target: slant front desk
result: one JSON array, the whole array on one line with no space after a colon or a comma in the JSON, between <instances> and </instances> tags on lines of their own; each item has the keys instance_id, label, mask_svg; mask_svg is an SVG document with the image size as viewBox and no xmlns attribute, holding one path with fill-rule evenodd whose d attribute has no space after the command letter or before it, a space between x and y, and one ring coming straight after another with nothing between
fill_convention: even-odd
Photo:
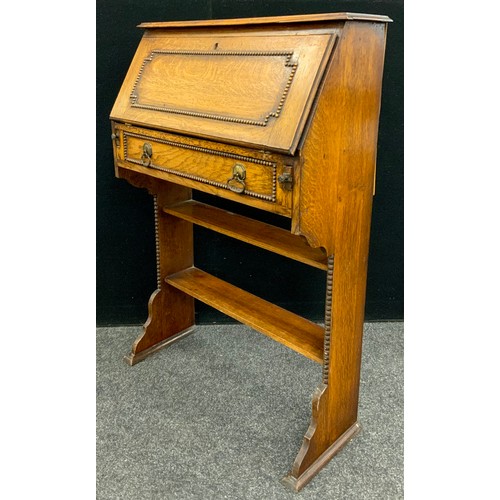
<instances>
[{"instance_id":1,"label":"slant front desk","mask_svg":"<svg viewBox=\"0 0 500 500\"><path fill-rule=\"evenodd\" d=\"M389 18L378 15L343 13L208 21L141 23L145 31L111 113L116 176L147 190L153 195L156 237L157 287L150 298L148 319L127 360L132 365L191 332L194 325L194 299L198 299L322 365L322 378L313 395L311 422L288 475L282 481L297 491L359 430L357 415L369 238L386 33ZM324 327L309 321L230 284L193 266L193 223L324 270L326 283ZM192 200L193 189L290 218L290 231Z\"/></svg>"}]
</instances>

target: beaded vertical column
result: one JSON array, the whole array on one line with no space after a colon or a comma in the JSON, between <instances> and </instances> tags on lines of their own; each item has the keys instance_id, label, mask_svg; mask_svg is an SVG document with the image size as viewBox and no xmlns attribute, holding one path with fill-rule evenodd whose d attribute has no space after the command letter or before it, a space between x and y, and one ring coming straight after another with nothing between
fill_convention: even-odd
<instances>
[{"instance_id":1,"label":"beaded vertical column","mask_svg":"<svg viewBox=\"0 0 500 500\"><path fill-rule=\"evenodd\" d=\"M160 246L159 231L158 208L158 199L157 195L153 195L154 211L154 218L155 240L156 263L157 283L157 289L161 289L162 285L161 281L160 260Z\"/></svg>"},{"instance_id":2,"label":"beaded vertical column","mask_svg":"<svg viewBox=\"0 0 500 500\"><path fill-rule=\"evenodd\" d=\"M324 349L323 374L323 383L327 385L328 381L330 360L331 326L332 326L332 301L333 279L333 256L329 256L327 262L327 274L326 297L325 304Z\"/></svg>"}]
</instances>

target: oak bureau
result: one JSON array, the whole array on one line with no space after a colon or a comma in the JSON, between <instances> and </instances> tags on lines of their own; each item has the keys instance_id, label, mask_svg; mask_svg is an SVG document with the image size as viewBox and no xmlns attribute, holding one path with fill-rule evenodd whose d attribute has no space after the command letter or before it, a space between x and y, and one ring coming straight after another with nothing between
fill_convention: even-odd
<instances>
[{"instance_id":1,"label":"oak bureau","mask_svg":"<svg viewBox=\"0 0 500 500\"><path fill-rule=\"evenodd\" d=\"M110 115L116 176L147 190L153 195L156 238L157 286L150 299L145 327L126 360L132 365L191 332L194 325L194 299L198 299L322 365L322 377L313 395L311 421L290 472L282 481L298 492L344 444L359 431L357 416L369 238L386 33L389 17L369 14L331 13L277 17L203 21L142 23L145 31ZM324 270L326 283L324 327L312 322L193 267L193 223ZM290 231L191 199L193 189L290 218Z\"/></svg>"}]
</instances>

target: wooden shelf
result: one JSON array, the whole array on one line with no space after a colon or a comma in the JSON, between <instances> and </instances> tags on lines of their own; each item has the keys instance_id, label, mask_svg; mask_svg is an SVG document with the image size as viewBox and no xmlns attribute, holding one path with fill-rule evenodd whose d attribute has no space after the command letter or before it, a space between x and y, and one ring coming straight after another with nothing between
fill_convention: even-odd
<instances>
[{"instance_id":1,"label":"wooden shelf","mask_svg":"<svg viewBox=\"0 0 500 500\"><path fill-rule=\"evenodd\" d=\"M323 270L327 270L327 257L321 249L310 247L302 237L294 235L286 230L217 208L197 201L190 200L173 206L164 208L164 212L215 231L301 262Z\"/></svg>"},{"instance_id":2,"label":"wooden shelf","mask_svg":"<svg viewBox=\"0 0 500 500\"><path fill-rule=\"evenodd\" d=\"M192 267L167 277L165 281L176 288L224 313L317 362L323 363L323 353L324 331L322 327L230 284L199 269Z\"/></svg>"}]
</instances>

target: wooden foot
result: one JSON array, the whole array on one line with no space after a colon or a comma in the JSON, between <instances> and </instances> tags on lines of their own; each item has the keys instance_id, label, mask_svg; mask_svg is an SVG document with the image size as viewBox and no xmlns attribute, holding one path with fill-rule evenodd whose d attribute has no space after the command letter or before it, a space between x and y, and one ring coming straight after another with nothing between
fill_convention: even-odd
<instances>
[{"instance_id":1,"label":"wooden foot","mask_svg":"<svg viewBox=\"0 0 500 500\"><path fill-rule=\"evenodd\" d=\"M355 423L330 446L325 452L298 477L289 474L282 479L282 483L288 488L296 492L300 491L327 463L331 459L355 436L360 432L361 428L359 423Z\"/></svg>"},{"instance_id":2,"label":"wooden foot","mask_svg":"<svg viewBox=\"0 0 500 500\"><path fill-rule=\"evenodd\" d=\"M152 295L149 301L148 308L149 312L148 319L144 325L144 329L143 333L135 342L129 355L125 356L125 360L131 367L148 356L184 337L194 330L194 306L192 298L170 287L163 289L157 289ZM181 316L177 316L172 312L182 310L186 313Z\"/></svg>"},{"instance_id":3,"label":"wooden foot","mask_svg":"<svg viewBox=\"0 0 500 500\"><path fill-rule=\"evenodd\" d=\"M324 356L323 365L323 381L314 392L312 404L312 419L290 473L283 481L286 486L297 492L313 478L330 459L353 437L359 432L360 427L357 421L357 416L361 354L361 342L363 331L362 310L364 299L345 304L346 293L342 290L344 265L345 261L338 258L334 267L333 255L328 258L327 289L325 309ZM347 318L351 314L356 314L359 319L355 324ZM356 288L351 284L347 290L351 291ZM332 314L337 311L333 316L337 321L332 321Z\"/></svg>"},{"instance_id":4,"label":"wooden foot","mask_svg":"<svg viewBox=\"0 0 500 500\"><path fill-rule=\"evenodd\" d=\"M166 347L190 334L194 331L194 328L189 328L162 341L149 348L142 351L136 354L131 353L123 358L130 366L132 366L141 361L150 355L165 347Z\"/></svg>"},{"instance_id":5,"label":"wooden foot","mask_svg":"<svg viewBox=\"0 0 500 500\"><path fill-rule=\"evenodd\" d=\"M148 305L148 318L145 324L143 333L135 342L129 355L124 358L128 364L133 365L144 359L149 355L185 336L193 330L194 324L194 299L190 296L165 282L165 278L174 273L190 268L193 264L193 230L192 223L178 218L164 212L165 207L191 199L191 191L186 188L167 183L159 185L154 184L147 186L142 178L134 178L134 182L138 185L148 187L154 196L155 235L157 268L157 288L150 297Z\"/></svg>"},{"instance_id":6,"label":"wooden foot","mask_svg":"<svg viewBox=\"0 0 500 500\"><path fill-rule=\"evenodd\" d=\"M288 488L296 492L300 491L350 440L360 432L361 428L357 421L353 424L328 446L324 438L324 429L318 429L318 422L322 422L319 412L320 399L327 387L323 384L316 390L313 400L313 418L306 434L301 448L295 461L291 472L282 479L282 483Z\"/></svg>"}]
</instances>

